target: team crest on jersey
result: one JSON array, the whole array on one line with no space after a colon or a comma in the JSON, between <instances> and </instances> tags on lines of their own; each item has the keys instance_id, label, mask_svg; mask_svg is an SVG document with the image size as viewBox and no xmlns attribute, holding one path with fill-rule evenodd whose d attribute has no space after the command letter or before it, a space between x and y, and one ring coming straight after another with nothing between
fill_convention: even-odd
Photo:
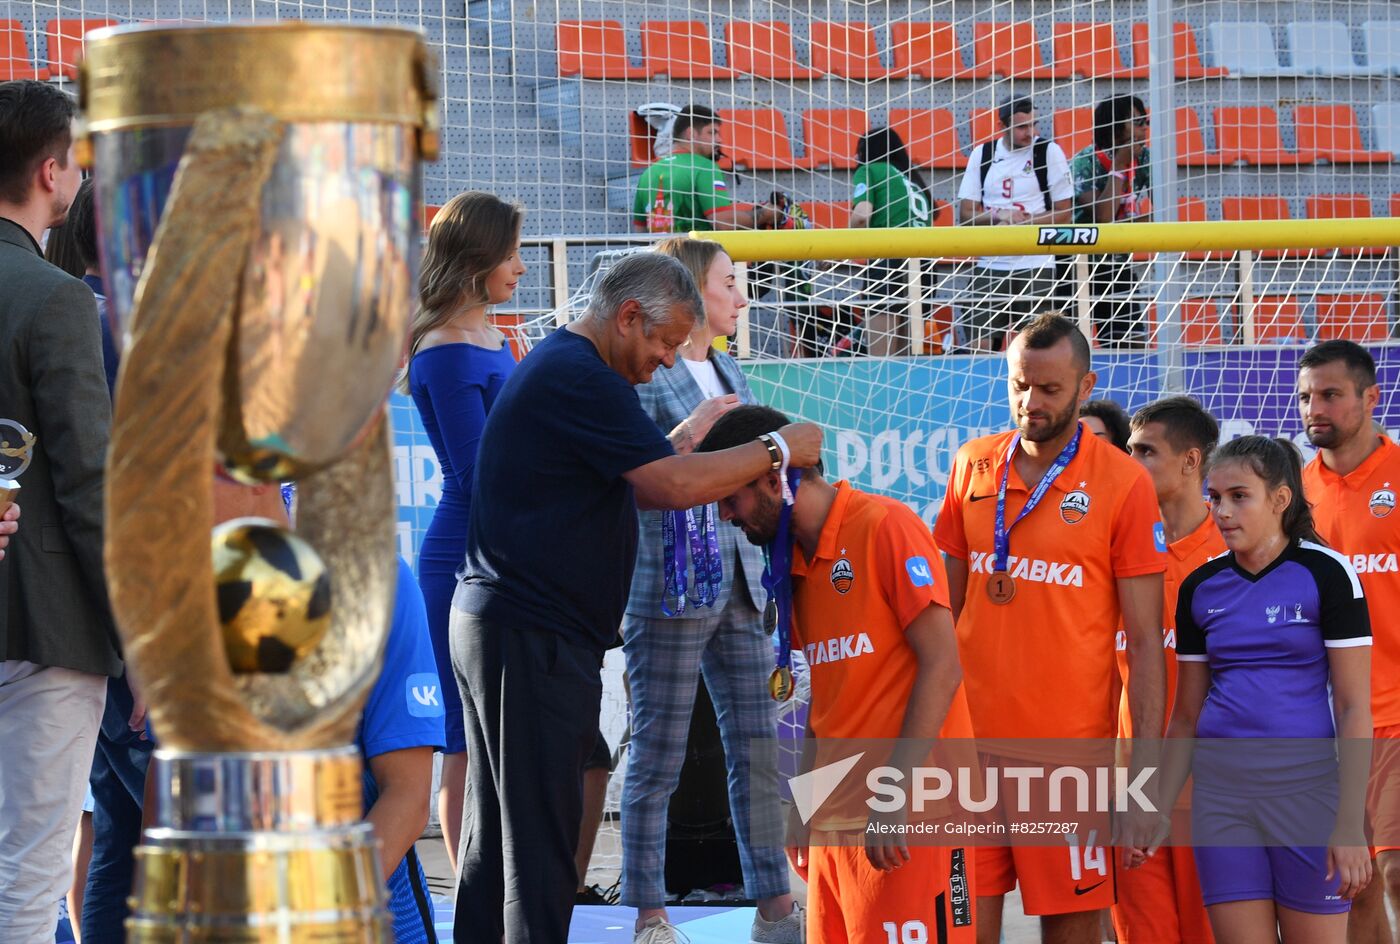
<instances>
[{"instance_id":1,"label":"team crest on jersey","mask_svg":"<svg viewBox=\"0 0 1400 944\"><path fill-rule=\"evenodd\" d=\"M854 576L853 568L848 559L842 557L836 561L831 570L830 578L832 585L837 592L843 595L847 593L853 584Z\"/></svg>"},{"instance_id":2,"label":"team crest on jersey","mask_svg":"<svg viewBox=\"0 0 1400 944\"><path fill-rule=\"evenodd\" d=\"M1386 482L1382 488L1374 491L1370 497L1369 504L1372 515L1378 518L1386 518L1392 513L1396 504L1396 493L1389 487L1390 483Z\"/></svg>"},{"instance_id":3,"label":"team crest on jersey","mask_svg":"<svg viewBox=\"0 0 1400 944\"><path fill-rule=\"evenodd\" d=\"M1267 623L1271 625L1277 622L1282 610L1281 605L1266 606L1266 617Z\"/></svg>"},{"instance_id":4,"label":"team crest on jersey","mask_svg":"<svg viewBox=\"0 0 1400 944\"><path fill-rule=\"evenodd\" d=\"M1091 500L1089 495L1081 490L1076 490L1067 494L1060 504L1060 513L1064 521L1069 524L1076 524L1087 515Z\"/></svg>"}]
</instances>

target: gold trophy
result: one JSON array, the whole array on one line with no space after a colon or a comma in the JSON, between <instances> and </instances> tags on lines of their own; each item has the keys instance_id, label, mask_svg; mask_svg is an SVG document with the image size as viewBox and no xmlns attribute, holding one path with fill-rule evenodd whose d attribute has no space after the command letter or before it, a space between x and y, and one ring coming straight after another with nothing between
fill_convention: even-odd
<instances>
[{"instance_id":1,"label":"gold trophy","mask_svg":"<svg viewBox=\"0 0 1400 944\"><path fill-rule=\"evenodd\" d=\"M364 699L375 678L391 611L396 570L393 499L385 402L404 349L415 281L421 160L436 158L436 103L425 46L414 31L311 23L117 28L90 34L80 75L79 159L95 169L104 275L123 353L108 462L106 565L114 614L160 746L153 761L158 790L137 864L128 940L142 942L360 942L389 940L389 920L374 838L362 819L362 764L352 744ZM297 533L271 522L241 519L210 532L215 471L249 482L298 481Z\"/></svg>"}]
</instances>

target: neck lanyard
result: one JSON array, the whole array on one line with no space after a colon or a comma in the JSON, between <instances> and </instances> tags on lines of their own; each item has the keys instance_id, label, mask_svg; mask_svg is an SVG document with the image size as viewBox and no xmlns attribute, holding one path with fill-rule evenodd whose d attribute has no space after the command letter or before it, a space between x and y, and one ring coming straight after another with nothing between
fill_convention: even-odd
<instances>
[{"instance_id":1,"label":"neck lanyard","mask_svg":"<svg viewBox=\"0 0 1400 944\"><path fill-rule=\"evenodd\" d=\"M661 603L662 613L668 617L682 615L688 601L697 608L711 606L717 601L723 580L723 562L719 547L715 518L708 504L698 508L663 513L662 523L664 585ZM694 595L688 596L688 572L692 563L694 571ZM678 533L683 528L686 534L685 544L678 541ZM690 562L686 561L688 546Z\"/></svg>"},{"instance_id":2,"label":"neck lanyard","mask_svg":"<svg viewBox=\"0 0 1400 944\"><path fill-rule=\"evenodd\" d=\"M786 469L784 479L786 490L773 543L765 547L765 565L762 584L769 594L765 615L765 627L770 633L777 631L776 664L769 681L770 696L777 701L786 701L792 697L795 689L791 668L792 595L791 572L793 553L793 537L791 533L791 515L801 475L800 470Z\"/></svg>"},{"instance_id":3,"label":"neck lanyard","mask_svg":"<svg viewBox=\"0 0 1400 944\"><path fill-rule=\"evenodd\" d=\"M1025 504L1009 528L1005 521L1006 496L1011 465L1020 440L1019 433L1014 437L1009 447L997 495L994 538L994 572L1007 572L1009 557L1009 532L1038 505L1052 484L1065 469L1077 454L1084 426L1078 425L1075 434L1054 461L1031 493Z\"/></svg>"}]
</instances>

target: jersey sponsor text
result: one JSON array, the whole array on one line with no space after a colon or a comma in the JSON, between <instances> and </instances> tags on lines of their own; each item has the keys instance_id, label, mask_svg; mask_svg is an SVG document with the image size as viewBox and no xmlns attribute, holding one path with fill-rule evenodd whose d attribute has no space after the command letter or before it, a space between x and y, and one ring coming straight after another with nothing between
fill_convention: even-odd
<instances>
[{"instance_id":1,"label":"jersey sponsor text","mask_svg":"<svg viewBox=\"0 0 1400 944\"><path fill-rule=\"evenodd\" d=\"M1008 571L1012 579L1063 586L1084 587L1083 565L1024 558L1011 555L1008 559ZM995 559L992 553L974 551L971 556L970 573L991 573L994 569Z\"/></svg>"}]
</instances>

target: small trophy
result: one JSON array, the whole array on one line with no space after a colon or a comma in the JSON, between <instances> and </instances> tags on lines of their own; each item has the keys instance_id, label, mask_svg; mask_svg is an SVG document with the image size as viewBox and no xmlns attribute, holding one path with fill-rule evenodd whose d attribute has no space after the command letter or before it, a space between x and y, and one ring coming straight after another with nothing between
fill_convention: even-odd
<instances>
[{"instance_id":1,"label":"small trophy","mask_svg":"<svg viewBox=\"0 0 1400 944\"><path fill-rule=\"evenodd\" d=\"M104 275L122 350L107 476L106 574L127 660L146 700L156 736L154 824L139 849L127 939L134 942L379 942L390 938L374 836L362 820L362 764L352 743L363 702L375 678L391 611L396 570L393 500L385 403L404 349L416 278L421 161L436 158L436 103L424 44L414 31L308 23L132 27L90 33L80 73L80 159L95 170ZM215 472L248 482L298 481L297 533L271 522L235 520L210 533Z\"/></svg>"}]
</instances>

